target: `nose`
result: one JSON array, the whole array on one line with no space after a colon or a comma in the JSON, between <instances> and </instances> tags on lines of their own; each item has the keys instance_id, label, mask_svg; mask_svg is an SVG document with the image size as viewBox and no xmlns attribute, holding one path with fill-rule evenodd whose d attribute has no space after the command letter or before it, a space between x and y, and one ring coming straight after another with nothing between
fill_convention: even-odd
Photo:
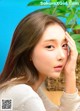
<instances>
[{"instance_id":1,"label":"nose","mask_svg":"<svg viewBox=\"0 0 80 111\"><path fill-rule=\"evenodd\" d=\"M59 48L57 52L57 60L59 60L59 61L64 59L65 57L64 50L61 48Z\"/></svg>"}]
</instances>

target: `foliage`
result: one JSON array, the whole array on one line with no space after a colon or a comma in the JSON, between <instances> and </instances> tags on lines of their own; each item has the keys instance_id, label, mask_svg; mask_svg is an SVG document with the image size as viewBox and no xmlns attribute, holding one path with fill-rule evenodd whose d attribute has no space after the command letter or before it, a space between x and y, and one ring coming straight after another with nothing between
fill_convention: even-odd
<instances>
[{"instance_id":1,"label":"foliage","mask_svg":"<svg viewBox=\"0 0 80 111\"><path fill-rule=\"evenodd\" d=\"M45 13L53 15L60 18L60 17L65 19L65 23L67 28L69 31L69 32L74 40L75 40L78 51L80 54L80 25L77 21L79 18L80 20L80 0L61 0L63 1L59 0L33 0L27 4L29 5L27 6L43 6L43 7L42 9L38 9L37 11L41 11Z\"/></svg>"}]
</instances>

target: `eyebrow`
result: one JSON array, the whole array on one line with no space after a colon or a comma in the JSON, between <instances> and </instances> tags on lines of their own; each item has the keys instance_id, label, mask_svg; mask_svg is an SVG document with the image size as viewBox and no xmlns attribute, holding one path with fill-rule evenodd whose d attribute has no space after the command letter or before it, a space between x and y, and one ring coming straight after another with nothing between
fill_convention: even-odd
<instances>
[{"instance_id":1,"label":"eyebrow","mask_svg":"<svg viewBox=\"0 0 80 111\"><path fill-rule=\"evenodd\" d=\"M45 42L49 42L50 41L54 42L58 40L56 39L48 39L50 40L45 40ZM61 41L67 41L66 38Z\"/></svg>"}]
</instances>

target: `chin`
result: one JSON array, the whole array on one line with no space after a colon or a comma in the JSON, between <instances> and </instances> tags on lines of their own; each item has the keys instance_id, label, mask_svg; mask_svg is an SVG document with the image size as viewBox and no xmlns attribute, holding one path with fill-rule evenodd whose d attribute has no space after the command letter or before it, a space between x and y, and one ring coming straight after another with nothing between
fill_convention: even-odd
<instances>
[{"instance_id":1,"label":"chin","mask_svg":"<svg viewBox=\"0 0 80 111\"><path fill-rule=\"evenodd\" d=\"M51 77L56 79L60 77L61 72L56 72L52 75L51 76Z\"/></svg>"}]
</instances>

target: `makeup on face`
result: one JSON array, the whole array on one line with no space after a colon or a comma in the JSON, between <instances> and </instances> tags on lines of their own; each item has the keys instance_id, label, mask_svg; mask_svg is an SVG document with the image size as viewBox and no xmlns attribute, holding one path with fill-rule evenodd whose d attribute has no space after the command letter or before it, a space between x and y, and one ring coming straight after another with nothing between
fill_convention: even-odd
<instances>
[{"instance_id":1,"label":"makeup on face","mask_svg":"<svg viewBox=\"0 0 80 111\"><path fill-rule=\"evenodd\" d=\"M58 65L54 67L54 70L58 72L60 72L62 70L63 66L64 65Z\"/></svg>"},{"instance_id":2,"label":"makeup on face","mask_svg":"<svg viewBox=\"0 0 80 111\"><path fill-rule=\"evenodd\" d=\"M65 65L67 58L67 46L68 48L67 41L65 36L65 32L62 28L62 27L56 24L57 25L51 25L48 27L47 27L42 36L40 40L34 49L32 57L32 62L33 60L34 65L40 74L43 75L51 77L59 77L61 72L63 69L63 68Z\"/></svg>"}]
</instances>

